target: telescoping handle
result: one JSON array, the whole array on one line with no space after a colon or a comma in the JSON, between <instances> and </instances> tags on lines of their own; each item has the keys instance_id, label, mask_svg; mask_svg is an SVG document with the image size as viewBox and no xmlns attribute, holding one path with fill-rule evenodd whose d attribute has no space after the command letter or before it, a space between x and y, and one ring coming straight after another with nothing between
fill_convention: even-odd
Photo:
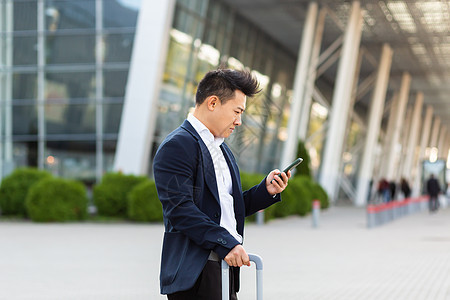
<instances>
[{"instance_id":1,"label":"telescoping handle","mask_svg":"<svg viewBox=\"0 0 450 300\"><path fill-rule=\"evenodd\" d=\"M257 300L263 300L263 286L262 279L263 263L262 258L258 255L252 254L248 254L250 261L254 262L256 266L256 284L257 296ZM229 300L229 265L222 259L222 300Z\"/></svg>"}]
</instances>

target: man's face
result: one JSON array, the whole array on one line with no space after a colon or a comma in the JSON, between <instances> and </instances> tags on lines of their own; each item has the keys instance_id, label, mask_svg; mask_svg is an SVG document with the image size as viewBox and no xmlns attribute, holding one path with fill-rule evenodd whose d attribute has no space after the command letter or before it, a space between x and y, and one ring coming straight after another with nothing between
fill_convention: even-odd
<instances>
[{"instance_id":1,"label":"man's face","mask_svg":"<svg viewBox=\"0 0 450 300\"><path fill-rule=\"evenodd\" d=\"M236 90L233 98L229 100L222 104L218 101L215 108L213 112L213 120L211 123L211 128L209 128L215 137L220 137L225 138L229 137L235 128L237 126L241 125L241 118L246 106L246 95L239 90Z\"/></svg>"}]
</instances>

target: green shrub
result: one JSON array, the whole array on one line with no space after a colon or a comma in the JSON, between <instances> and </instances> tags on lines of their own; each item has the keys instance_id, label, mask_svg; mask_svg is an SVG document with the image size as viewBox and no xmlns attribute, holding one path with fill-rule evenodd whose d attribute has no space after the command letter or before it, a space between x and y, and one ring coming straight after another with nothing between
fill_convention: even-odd
<instances>
[{"instance_id":1,"label":"green shrub","mask_svg":"<svg viewBox=\"0 0 450 300\"><path fill-rule=\"evenodd\" d=\"M328 196L326 192L321 185L316 182L313 182L313 187L312 185L313 191L313 199L317 199L320 200L321 205L321 209L327 209L329 206L329 200Z\"/></svg>"},{"instance_id":2,"label":"green shrub","mask_svg":"<svg viewBox=\"0 0 450 300\"><path fill-rule=\"evenodd\" d=\"M296 199L295 194L293 191L291 183L289 183L288 187L283 191L281 195L282 201L273 205L273 210L272 214L274 218L283 218L287 216L296 214Z\"/></svg>"},{"instance_id":3,"label":"green shrub","mask_svg":"<svg viewBox=\"0 0 450 300\"><path fill-rule=\"evenodd\" d=\"M306 176L310 178L312 178L311 174L310 165L310 157L308 152L303 141L300 140L298 144L297 151L297 157L299 157L303 158L303 162L296 168L295 176Z\"/></svg>"},{"instance_id":4,"label":"green shrub","mask_svg":"<svg viewBox=\"0 0 450 300\"><path fill-rule=\"evenodd\" d=\"M311 202L312 198L310 190L308 183L309 179L307 176L297 176L290 179L287 187L282 193L282 202L275 205L275 209L274 213L275 217L284 217L292 215L296 215L305 216L310 212L312 208L312 204Z\"/></svg>"},{"instance_id":5,"label":"green shrub","mask_svg":"<svg viewBox=\"0 0 450 300\"><path fill-rule=\"evenodd\" d=\"M0 207L3 215L17 215L24 216L26 215L25 202L29 189L36 183L43 179L53 176L48 172L32 168L18 168L2 180L0 188Z\"/></svg>"},{"instance_id":6,"label":"green shrub","mask_svg":"<svg viewBox=\"0 0 450 300\"><path fill-rule=\"evenodd\" d=\"M312 191L312 180L307 176L298 176L292 179L292 184L294 185L293 189L295 190L296 200L296 213L301 216L304 216L311 212L312 208L312 202L313 198Z\"/></svg>"},{"instance_id":7,"label":"green shrub","mask_svg":"<svg viewBox=\"0 0 450 300\"><path fill-rule=\"evenodd\" d=\"M158 198L155 182L153 181L147 180L137 185L132 189L128 195L128 218L135 221L144 222L162 222L163 220L162 206Z\"/></svg>"},{"instance_id":8,"label":"green shrub","mask_svg":"<svg viewBox=\"0 0 450 300\"><path fill-rule=\"evenodd\" d=\"M93 190L93 198L99 215L109 216L126 217L127 215L127 197L129 192L138 184L146 180L147 178L143 176L125 175L121 173L108 173L103 176L101 183L95 186Z\"/></svg>"},{"instance_id":9,"label":"green shrub","mask_svg":"<svg viewBox=\"0 0 450 300\"><path fill-rule=\"evenodd\" d=\"M40 181L31 187L26 200L26 207L28 214L33 221L40 222L61 222L86 219L87 214L87 206L88 200L86 194L86 190L83 184L76 181L57 178L48 178Z\"/></svg>"}]
</instances>

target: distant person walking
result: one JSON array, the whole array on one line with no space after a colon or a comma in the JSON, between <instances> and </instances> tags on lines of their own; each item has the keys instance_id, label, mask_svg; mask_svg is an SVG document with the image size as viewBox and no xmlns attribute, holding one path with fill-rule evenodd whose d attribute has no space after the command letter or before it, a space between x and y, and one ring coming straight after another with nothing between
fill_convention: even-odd
<instances>
[{"instance_id":1,"label":"distant person walking","mask_svg":"<svg viewBox=\"0 0 450 300\"><path fill-rule=\"evenodd\" d=\"M404 178L402 178L400 184L400 188L403 194L405 199L409 198L411 194L411 190L408 181Z\"/></svg>"},{"instance_id":2,"label":"distant person walking","mask_svg":"<svg viewBox=\"0 0 450 300\"><path fill-rule=\"evenodd\" d=\"M386 203L390 201L390 196L391 194L389 182L384 178L381 178L378 184L378 188L377 188L379 200L380 198L382 203L383 202Z\"/></svg>"},{"instance_id":3,"label":"distant person walking","mask_svg":"<svg viewBox=\"0 0 450 300\"><path fill-rule=\"evenodd\" d=\"M434 212L438 210L439 206L438 200L438 196L441 190L438 180L435 178L433 174L431 174L430 177L427 182L427 192L429 196L429 208L430 212Z\"/></svg>"}]
</instances>

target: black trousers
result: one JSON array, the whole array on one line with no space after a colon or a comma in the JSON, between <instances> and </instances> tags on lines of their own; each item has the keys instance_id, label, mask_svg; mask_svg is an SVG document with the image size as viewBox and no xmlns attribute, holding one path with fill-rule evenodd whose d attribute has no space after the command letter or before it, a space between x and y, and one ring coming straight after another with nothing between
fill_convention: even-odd
<instances>
[{"instance_id":1,"label":"black trousers","mask_svg":"<svg viewBox=\"0 0 450 300\"><path fill-rule=\"evenodd\" d=\"M429 211L432 212L437 211L439 207L439 205L438 196L430 196L429 201Z\"/></svg>"},{"instance_id":2,"label":"black trousers","mask_svg":"<svg viewBox=\"0 0 450 300\"><path fill-rule=\"evenodd\" d=\"M167 295L169 300L222 300L221 267L221 262L212 261L208 261L199 277L196 282L192 288L186 291L182 291ZM237 300L237 296L235 287L234 272L230 269L230 300Z\"/></svg>"}]
</instances>

